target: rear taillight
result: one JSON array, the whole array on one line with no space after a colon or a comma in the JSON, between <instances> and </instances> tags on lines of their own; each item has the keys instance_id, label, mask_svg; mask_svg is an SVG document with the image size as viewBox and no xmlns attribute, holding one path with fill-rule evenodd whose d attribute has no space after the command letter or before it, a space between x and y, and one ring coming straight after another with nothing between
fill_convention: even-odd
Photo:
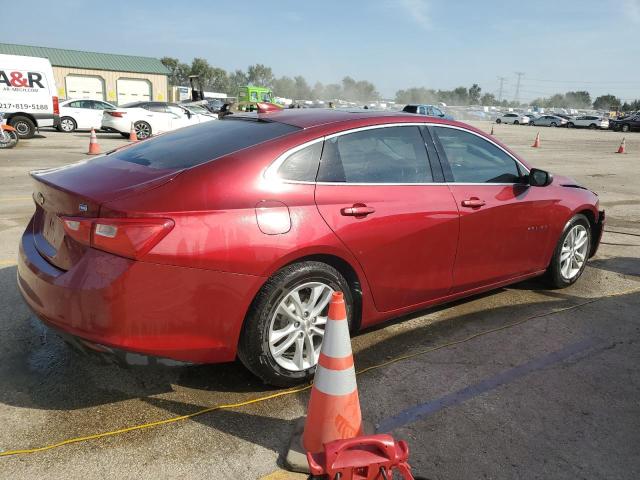
<instances>
[{"instance_id":1,"label":"rear taillight","mask_svg":"<svg viewBox=\"0 0 640 480\"><path fill-rule=\"evenodd\" d=\"M115 111L111 111L105 110L104 112L114 117L122 118L126 113L126 112Z\"/></svg>"},{"instance_id":2,"label":"rear taillight","mask_svg":"<svg viewBox=\"0 0 640 480\"><path fill-rule=\"evenodd\" d=\"M100 218L62 217L63 224L66 234L80 243L117 255L133 259L139 259L147 253L165 237L174 227L174 220L162 218Z\"/></svg>"},{"instance_id":3,"label":"rear taillight","mask_svg":"<svg viewBox=\"0 0 640 480\"><path fill-rule=\"evenodd\" d=\"M59 115L59 100L57 96L53 96L52 98L53 106L53 113Z\"/></svg>"}]
</instances>

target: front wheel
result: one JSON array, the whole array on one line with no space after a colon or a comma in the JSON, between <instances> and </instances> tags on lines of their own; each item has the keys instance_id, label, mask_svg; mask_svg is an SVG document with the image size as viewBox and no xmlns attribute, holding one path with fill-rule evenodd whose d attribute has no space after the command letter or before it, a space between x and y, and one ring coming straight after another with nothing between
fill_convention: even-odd
<instances>
[{"instance_id":1,"label":"front wheel","mask_svg":"<svg viewBox=\"0 0 640 480\"><path fill-rule=\"evenodd\" d=\"M597 125L592 123L592 124L589 125L589 129L594 130L597 128Z\"/></svg>"},{"instance_id":2,"label":"front wheel","mask_svg":"<svg viewBox=\"0 0 640 480\"><path fill-rule=\"evenodd\" d=\"M627 124L623 124L621 128L621 131L624 132L628 132L630 130L630 126Z\"/></svg>"},{"instance_id":3,"label":"front wheel","mask_svg":"<svg viewBox=\"0 0 640 480\"><path fill-rule=\"evenodd\" d=\"M582 214L576 215L567 223L559 240L547 271L547 279L551 287L556 288L564 288L569 286L576 282L583 272L591 249L591 228L588 219Z\"/></svg>"},{"instance_id":4,"label":"front wheel","mask_svg":"<svg viewBox=\"0 0 640 480\"><path fill-rule=\"evenodd\" d=\"M568 122L567 124L567 128L573 128L574 126L575 125L571 122Z\"/></svg>"},{"instance_id":5,"label":"front wheel","mask_svg":"<svg viewBox=\"0 0 640 480\"><path fill-rule=\"evenodd\" d=\"M29 118L25 116L18 115L11 118L8 123L15 128L20 138L28 139L34 137L36 130L36 126L34 122Z\"/></svg>"},{"instance_id":6,"label":"front wheel","mask_svg":"<svg viewBox=\"0 0 640 480\"><path fill-rule=\"evenodd\" d=\"M287 266L272 276L265 284L256 297L247 315L238 346L238 357L249 370L268 384L283 387L288 387L312 380L314 375L326 324L330 300L334 291L343 291L348 319L352 325L353 310L353 298L348 284L342 275L334 268L321 262L307 261Z\"/></svg>"},{"instance_id":7,"label":"front wheel","mask_svg":"<svg viewBox=\"0 0 640 480\"><path fill-rule=\"evenodd\" d=\"M500 124L502 122L500 118L496 119L496 124Z\"/></svg>"},{"instance_id":8,"label":"front wheel","mask_svg":"<svg viewBox=\"0 0 640 480\"><path fill-rule=\"evenodd\" d=\"M0 149L8 149L12 148L16 146L19 138L15 131L4 130L0 132Z\"/></svg>"},{"instance_id":9,"label":"front wheel","mask_svg":"<svg viewBox=\"0 0 640 480\"><path fill-rule=\"evenodd\" d=\"M557 124L555 122L551 122L550 127L557 127Z\"/></svg>"},{"instance_id":10,"label":"front wheel","mask_svg":"<svg viewBox=\"0 0 640 480\"><path fill-rule=\"evenodd\" d=\"M517 121L516 119L513 123L514 125L518 125L519 123L518 119Z\"/></svg>"}]
</instances>

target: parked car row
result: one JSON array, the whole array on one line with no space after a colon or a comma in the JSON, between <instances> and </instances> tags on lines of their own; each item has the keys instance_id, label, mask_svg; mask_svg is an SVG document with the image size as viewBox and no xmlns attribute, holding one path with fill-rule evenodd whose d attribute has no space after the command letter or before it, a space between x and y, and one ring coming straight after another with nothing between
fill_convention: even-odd
<instances>
[{"instance_id":1,"label":"parked car row","mask_svg":"<svg viewBox=\"0 0 640 480\"><path fill-rule=\"evenodd\" d=\"M525 114L510 112L499 116L496 120L497 124L504 123L506 124L557 127L600 129L607 129L612 128L615 130L629 131L633 128L640 128L640 115L619 120L614 120L610 121L608 118L594 115L571 116L560 114L545 114L529 113Z\"/></svg>"}]
</instances>

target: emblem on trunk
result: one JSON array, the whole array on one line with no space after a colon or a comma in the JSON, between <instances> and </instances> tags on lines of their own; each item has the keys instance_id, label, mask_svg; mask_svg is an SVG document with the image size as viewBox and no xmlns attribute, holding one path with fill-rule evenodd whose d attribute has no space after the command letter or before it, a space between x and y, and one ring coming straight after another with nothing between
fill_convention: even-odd
<instances>
[{"instance_id":1,"label":"emblem on trunk","mask_svg":"<svg viewBox=\"0 0 640 480\"><path fill-rule=\"evenodd\" d=\"M42 206L45 202L45 198L43 194L40 192L38 192L36 198L37 203Z\"/></svg>"},{"instance_id":2,"label":"emblem on trunk","mask_svg":"<svg viewBox=\"0 0 640 480\"><path fill-rule=\"evenodd\" d=\"M86 212L88 211L88 207L87 204L81 203L79 205L79 211L82 212Z\"/></svg>"}]
</instances>

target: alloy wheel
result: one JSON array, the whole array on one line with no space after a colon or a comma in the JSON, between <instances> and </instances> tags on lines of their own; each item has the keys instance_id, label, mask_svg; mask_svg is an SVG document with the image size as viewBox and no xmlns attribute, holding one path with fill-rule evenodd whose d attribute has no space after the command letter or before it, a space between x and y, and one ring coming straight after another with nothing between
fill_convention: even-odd
<instances>
[{"instance_id":1,"label":"alloy wheel","mask_svg":"<svg viewBox=\"0 0 640 480\"><path fill-rule=\"evenodd\" d=\"M301 371L311 368L317 363L319 355L328 313L329 303L334 290L326 283L314 281L302 284L287 292L278 305L271 319L268 334L269 349L273 358L280 367L290 371Z\"/></svg>"},{"instance_id":2,"label":"alloy wheel","mask_svg":"<svg viewBox=\"0 0 640 480\"><path fill-rule=\"evenodd\" d=\"M562 276L567 280L571 280L579 274L585 262L588 248L588 234L586 228L579 224L572 227L564 239L560 255L560 271Z\"/></svg>"},{"instance_id":3,"label":"alloy wheel","mask_svg":"<svg viewBox=\"0 0 640 480\"><path fill-rule=\"evenodd\" d=\"M69 118L65 118L60 121L60 125L61 129L65 132L72 132L75 128L74 121Z\"/></svg>"},{"instance_id":4,"label":"alloy wheel","mask_svg":"<svg viewBox=\"0 0 640 480\"><path fill-rule=\"evenodd\" d=\"M134 126L137 138L141 140L150 137L151 133L151 129L149 125L147 123L143 122L138 122L134 124Z\"/></svg>"}]
</instances>

